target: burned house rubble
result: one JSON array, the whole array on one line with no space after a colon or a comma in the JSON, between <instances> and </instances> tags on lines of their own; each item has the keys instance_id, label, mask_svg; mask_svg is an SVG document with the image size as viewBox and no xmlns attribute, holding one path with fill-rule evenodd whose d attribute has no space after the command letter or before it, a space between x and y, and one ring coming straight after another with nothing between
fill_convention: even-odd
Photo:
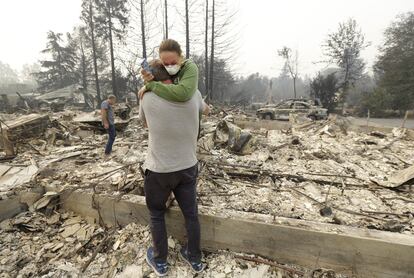
<instances>
[{"instance_id":1,"label":"burned house rubble","mask_svg":"<svg viewBox=\"0 0 414 278\"><path fill-rule=\"evenodd\" d=\"M414 202L412 186L414 182L414 130L402 128L387 128L358 125L349 118L334 116L320 122L293 116L286 122L259 120L237 109L222 108L202 120L198 148L200 171L198 187L204 254L207 269L200 277L368 277L366 273L377 273L375 277L408 277L413 273L412 258L414 246ZM119 132L111 157L105 158L102 151L107 137L102 130L97 112L62 111L28 115L0 114L0 277L155 277L145 262L145 252L150 240L144 197L142 168L148 144L148 133L139 121L136 108L131 111L125 107L120 109L115 123ZM167 218L167 227L171 234L168 241L170 251L171 277L192 277L189 268L178 259L178 251L183 238L177 236L182 229L170 223L183 223L177 210L178 204L173 200ZM357 259L358 255L365 260L364 266ZM231 225L233 234L226 233Z\"/></svg>"},{"instance_id":2,"label":"burned house rubble","mask_svg":"<svg viewBox=\"0 0 414 278\"><path fill-rule=\"evenodd\" d=\"M90 87L86 88L86 89L78 85L71 85L58 89L40 93L38 92L27 92L27 90L24 92L15 91L14 93L7 93L0 91L0 113L23 113L27 114L30 113L51 111L56 112L62 112L65 108L68 109L75 108L73 109L93 110L93 108L97 106L96 95L96 91Z\"/></svg>"}]
</instances>

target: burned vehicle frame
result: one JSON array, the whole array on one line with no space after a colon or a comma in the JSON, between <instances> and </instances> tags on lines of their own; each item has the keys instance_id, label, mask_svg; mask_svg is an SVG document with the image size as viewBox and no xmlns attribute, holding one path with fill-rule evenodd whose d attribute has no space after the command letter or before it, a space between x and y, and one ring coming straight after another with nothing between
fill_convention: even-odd
<instances>
[{"instance_id":1,"label":"burned vehicle frame","mask_svg":"<svg viewBox=\"0 0 414 278\"><path fill-rule=\"evenodd\" d=\"M283 101L278 104L269 104L257 110L256 114L258 118L270 120L289 120L289 114L302 114L309 118L313 120L317 120L326 119L328 115L326 108L323 108L318 100L291 99Z\"/></svg>"}]
</instances>

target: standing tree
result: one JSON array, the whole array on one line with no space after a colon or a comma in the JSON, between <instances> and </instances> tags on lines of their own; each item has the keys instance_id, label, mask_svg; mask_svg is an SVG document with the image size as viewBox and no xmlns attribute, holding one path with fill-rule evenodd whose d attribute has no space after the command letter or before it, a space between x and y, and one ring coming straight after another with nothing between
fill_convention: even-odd
<instances>
[{"instance_id":1,"label":"standing tree","mask_svg":"<svg viewBox=\"0 0 414 278\"><path fill-rule=\"evenodd\" d=\"M87 33L89 34L91 49L92 47L92 57L94 69L94 78L97 96L97 100L99 104L102 102L99 80L98 67L98 55L97 44L98 44L96 36L95 28L94 5L93 0L83 0L82 5L81 19L82 19L87 27Z\"/></svg>"},{"instance_id":2,"label":"standing tree","mask_svg":"<svg viewBox=\"0 0 414 278\"><path fill-rule=\"evenodd\" d=\"M97 18L100 33L105 37L103 38L109 39L109 48L110 50L111 64L112 84L113 94L119 98L119 94L117 90L116 77L116 73L114 51L114 36L121 40L122 36L125 32L125 28L128 23L128 10L126 4L128 0L95 0L95 1L99 14Z\"/></svg>"},{"instance_id":3,"label":"standing tree","mask_svg":"<svg viewBox=\"0 0 414 278\"><path fill-rule=\"evenodd\" d=\"M68 43L71 48L75 49L75 52L77 64L75 70L78 83L82 87L81 91L83 94L85 101L85 105L93 109L93 100L89 98L88 90L89 84L92 79L93 72L92 65L93 56L91 54L90 40L86 32L87 27L83 26L74 28L73 34L68 37ZM100 104L100 102L97 103Z\"/></svg>"},{"instance_id":4,"label":"standing tree","mask_svg":"<svg viewBox=\"0 0 414 278\"><path fill-rule=\"evenodd\" d=\"M208 4L208 0L206 0L205 7L205 27L204 52L204 75L205 93L207 94L207 98L209 102L210 101L209 86L208 82L209 78L209 72L208 53L208 17L209 19L208 12L209 5Z\"/></svg>"},{"instance_id":5,"label":"standing tree","mask_svg":"<svg viewBox=\"0 0 414 278\"><path fill-rule=\"evenodd\" d=\"M169 35L168 37L168 28L169 30L168 23L168 9L167 0L164 1L164 5L165 11L164 9L165 16L164 14L165 24L165 35L164 39L168 39Z\"/></svg>"},{"instance_id":6,"label":"standing tree","mask_svg":"<svg viewBox=\"0 0 414 278\"><path fill-rule=\"evenodd\" d=\"M145 18L144 1L142 0L140 0L140 9L141 27L142 45L142 51L143 51L142 55L144 59L147 59L146 47L146 43L145 26Z\"/></svg>"},{"instance_id":7,"label":"standing tree","mask_svg":"<svg viewBox=\"0 0 414 278\"><path fill-rule=\"evenodd\" d=\"M152 47L155 43L155 39L158 46L160 40L166 37L166 35L164 27L168 27L163 25L163 33L160 32L160 27L158 23L154 18L161 15L164 16L162 12L162 7L158 1L133 0L129 0L128 4L130 5L130 23L128 27L127 34L126 43L129 51L134 53L132 60L135 60L139 58L150 58L154 53L156 49ZM142 53L138 53L137 49L140 49ZM129 49L130 46L133 49Z\"/></svg>"},{"instance_id":8,"label":"standing tree","mask_svg":"<svg viewBox=\"0 0 414 278\"><path fill-rule=\"evenodd\" d=\"M212 0L211 24L211 46L210 51L211 51L210 55L209 72L209 83L208 81L210 91L208 92L209 100L213 99L213 95L214 75L214 61L215 47L214 49L215 43L215 18L216 14L215 12L216 4L215 0Z\"/></svg>"},{"instance_id":9,"label":"standing tree","mask_svg":"<svg viewBox=\"0 0 414 278\"><path fill-rule=\"evenodd\" d=\"M398 17L396 21L391 24L385 31L385 40L384 44L380 49L381 53L375 65L375 70L379 77L379 85L387 91L392 97L392 108L400 110L413 109L414 105L414 19L414 12L409 12Z\"/></svg>"},{"instance_id":10,"label":"standing tree","mask_svg":"<svg viewBox=\"0 0 414 278\"><path fill-rule=\"evenodd\" d=\"M226 61L221 59L216 59L214 67L215 71L215 77L216 75L214 86L215 95L217 100L224 100L226 92L230 90L230 88L234 85L235 81L233 75L226 65ZM205 63L203 55L192 55L193 61L197 64L199 71L199 76L198 87L201 92L206 91L206 85L204 77L206 69L205 67Z\"/></svg>"},{"instance_id":11,"label":"standing tree","mask_svg":"<svg viewBox=\"0 0 414 278\"><path fill-rule=\"evenodd\" d=\"M140 65L143 58L150 58L155 56L156 48L154 45L158 45L160 41L167 35L164 27L168 27L168 22L165 26L162 22L163 32L160 32L160 25L154 18L160 17L165 19L166 7L167 1L128 0L130 18L125 38L125 45L121 50L119 48L120 54L117 58L122 64L126 73L127 82L126 87L129 92L137 93L143 82L139 74ZM160 5L164 1L164 6Z\"/></svg>"},{"instance_id":12,"label":"standing tree","mask_svg":"<svg viewBox=\"0 0 414 278\"><path fill-rule=\"evenodd\" d=\"M186 29L185 27L186 33L186 58L188 59L190 56L190 42L189 25L189 9L188 0L185 0L185 23Z\"/></svg>"},{"instance_id":13,"label":"standing tree","mask_svg":"<svg viewBox=\"0 0 414 278\"><path fill-rule=\"evenodd\" d=\"M286 46L282 48L282 49L278 51L278 55L282 57L285 61L284 70L288 71L293 81L294 96L295 100L297 96L296 86L296 82L298 77L298 53L296 50L294 55L293 53L292 55L292 50Z\"/></svg>"},{"instance_id":14,"label":"standing tree","mask_svg":"<svg viewBox=\"0 0 414 278\"><path fill-rule=\"evenodd\" d=\"M209 12L211 20L210 35L210 51L208 83L209 90L208 97L217 101L221 101L225 98L220 88L215 85L216 81L220 82L221 77L215 67L221 64L226 67L226 72L231 72L228 67L234 65L233 60L237 53L237 48L236 43L238 39L237 27L233 24L236 22L234 20L238 10L231 9L229 2L222 0L211 0L211 10Z\"/></svg>"},{"instance_id":15,"label":"standing tree","mask_svg":"<svg viewBox=\"0 0 414 278\"><path fill-rule=\"evenodd\" d=\"M77 76L79 80L80 85L86 90L88 86L88 81L92 72L90 55L88 55L87 50L87 46L88 38L84 27L79 27L74 29L73 36L70 37L69 45L71 45L76 50L75 53L77 57Z\"/></svg>"},{"instance_id":16,"label":"standing tree","mask_svg":"<svg viewBox=\"0 0 414 278\"><path fill-rule=\"evenodd\" d=\"M203 12L202 9L205 5L200 5L200 0L184 0L182 1L176 1L176 5L173 6L180 20L179 23L184 24L181 26L175 26L175 30L171 30L174 31L176 30L180 33L175 33L176 39L182 37L185 42L185 55L184 53L186 59L192 58L193 54L197 55L198 54L192 51L201 47L202 36L205 35L203 30L204 22L204 18L201 16ZM180 30L182 27L183 31Z\"/></svg>"},{"instance_id":17,"label":"standing tree","mask_svg":"<svg viewBox=\"0 0 414 278\"><path fill-rule=\"evenodd\" d=\"M365 49L368 45L365 41L364 35L358 26L356 21L354 19L350 19L346 22L340 23L337 31L329 34L323 46L324 50L324 54L328 59L328 63L335 63L341 70L341 79L340 86L342 90L340 97L340 101L343 101L350 86L353 86L355 82L362 77L365 66L364 60L360 57L361 51Z\"/></svg>"},{"instance_id":18,"label":"standing tree","mask_svg":"<svg viewBox=\"0 0 414 278\"><path fill-rule=\"evenodd\" d=\"M49 31L47 37L48 40L46 49L42 50L42 54L48 54L50 59L40 61L41 67L41 71L35 74L37 80L39 84L39 89L44 90L48 90L62 88L66 86L74 84L77 82L76 73L76 55L75 53L76 49L71 45L64 45L62 38L62 33L54 33L53 31ZM68 39L70 42L70 37Z\"/></svg>"},{"instance_id":19,"label":"standing tree","mask_svg":"<svg viewBox=\"0 0 414 278\"><path fill-rule=\"evenodd\" d=\"M313 79L310 84L311 94L311 98L319 98L323 106L328 109L328 112L332 112L335 108L337 104L337 96L336 94L338 89L337 86L338 81L335 75L335 73L331 73L325 76L324 76L319 73L318 76Z\"/></svg>"}]
</instances>

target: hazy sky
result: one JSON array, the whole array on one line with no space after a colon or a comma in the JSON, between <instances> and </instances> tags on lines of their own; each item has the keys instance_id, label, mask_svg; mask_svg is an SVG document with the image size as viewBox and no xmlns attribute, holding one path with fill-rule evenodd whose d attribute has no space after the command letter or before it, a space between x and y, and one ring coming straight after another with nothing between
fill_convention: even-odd
<instances>
[{"instance_id":1,"label":"hazy sky","mask_svg":"<svg viewBox=\"0 0 414 278\"><path fill-rule=\"evenodd\" d=\"M370 67L378 52L377 50L383 39L383 31L398 14L409 11L414 11L414 0L271 0L228 0L237 3L239 14L237 25L240 30L240 47L236 65L237 72L244 75L257 72L271 76L277 76L283 64L276 51L285 45L298 50L299 54L300 70L302 74L314 75L323 65L314 63L322 60L321 51L321 45L328 33L337 29L338 23L352 17L357 20L371 46L362 54ZM23 64L36 62L40 57L40 51L45 47L47 31L67 32L72 30L73 26L79 22L80 6L81 0L1 0L0 5L1 14L0 19L0 61L10 64L14 68L19 70Z\"/></svg>"}]
</instances>

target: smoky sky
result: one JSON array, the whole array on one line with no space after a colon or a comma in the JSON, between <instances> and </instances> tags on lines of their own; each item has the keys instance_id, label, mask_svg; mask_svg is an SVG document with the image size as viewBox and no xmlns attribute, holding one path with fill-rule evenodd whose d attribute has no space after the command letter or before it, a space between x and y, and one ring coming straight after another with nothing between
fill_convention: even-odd
<instances>
[{"instance_id":1,"label":"smoky sky","mask_svg":"<svg viewBox=\"0 0 414 278\"><path fill-rule=\"evenodd\" d=\"M306 0L291 0L287 1L271 0L228 0L229 7L237 10L235 25L239 42L236 53L231 65L236 74L243 75L258 72L263 75L278 76L284 63L277 55L277 51L285 45L299 52L299 67L301 76L312 76L325 67L321 46L328 33L336 30L340 22L353 18L358 22L370 46L362 53L362 57L366 60L369 71L378 54L378 48L382 43L384 30L398 14L414 10L414 0L408 0ZM72 31L75 25L80 23L79 19L81 0L2 0L0 6L2 13L0 20L0 61L7 63L17 70L21 68L23 64L37 62L40 58L40 51L45 48L46 38L46 31L51 30L64 33ZM171 22L178 21L176 12L171 11ZM180 0L168 0L172 6Z\"/></svg>"}]
</instances>

